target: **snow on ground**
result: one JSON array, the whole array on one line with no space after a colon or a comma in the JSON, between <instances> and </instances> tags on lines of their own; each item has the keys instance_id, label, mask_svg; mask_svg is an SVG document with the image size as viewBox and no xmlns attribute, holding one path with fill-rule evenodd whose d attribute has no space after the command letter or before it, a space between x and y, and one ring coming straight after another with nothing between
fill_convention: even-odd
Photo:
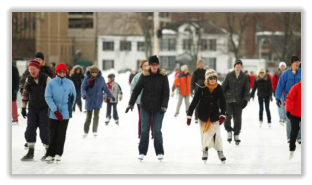
<instances>
[{"instance_id":1,"label":"snow on ground","mask_svg":"<svg viewBox=\"0 0 312 185\"><path fill-rule=\"evenodd\" d=\"M40 140L38 131L37 143L35 147L35 156L33 162L23 162L20 160L27 152L23 146L25 142L24 135L26 127L26 120L19 116L19 125L12 125L12 174L301 174L301 146L297 146L293 160L288 160L289 149L286 137L286 127L282 127L278 122L278 117L277 108L274 101L270 104L272 119L272 128L269 128L266 121L266 113L264 113L264 123L262 128L259 128L258 119L258 104L257 100L250 102L243 112L243 119L241 137L241 143L238 147L233 142L230 144L226 141L227 135L223 125L221 131L223 142L224 154L227 159L226 164L222 164L218 159L217 152L213 149L209 150L209 157L206 165L201 159L202 155L200 144L200 138L199 127L193 120L190 126L187 127L184 103L181 107L180 114L176 119L174 115L177 101L176 97L170 98L168 110L165 115L162 127L165 155L163 162L159 162L156 157L153 145L153 140L150 140L149 150L147 155L141 163L138 159L138 115L137 108L127 114L124 113L128 104L130 88L128 82L129 72L115 76L117 81L123 89L124 98L118 105L118 111L121 125L117 126L112 119L107 127L105 126L106 104L103 104L100 114L98 133L98 137L94 138L92 134L92 124L90 127L90 132L87 138L83 139L83 126L86 115L82 112L74 112L73 117L69 122L64 152L61 163L57 164L47 164L39 160L44 155L44 150ZM107 75L113 71L107 71L102 74L107 82ZM173 74L168 76L170 83L170 89L173 81Z\"/></svg>"}]
</instances>

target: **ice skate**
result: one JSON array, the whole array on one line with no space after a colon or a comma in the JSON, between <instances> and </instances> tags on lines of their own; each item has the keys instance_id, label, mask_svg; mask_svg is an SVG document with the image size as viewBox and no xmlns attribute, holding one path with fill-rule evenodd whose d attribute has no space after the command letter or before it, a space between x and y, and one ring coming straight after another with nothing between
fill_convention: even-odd
<instances>
[{"instance_id":1,"label":"ice skate","mask_svg":"<svg viewBox=\"0 0 312 185\"><path fill-rule=\"evenodd\" d=\"M239 135L234 135L235 144L238 145L240 144L241 140L239 139Z\"/></svg>"},{"instance_id":2,"label":"ice skate","mask_svg":"<svg viewBox=\"0 0 312 185\"><path fill-rule=\"evenodd\" d=\"M56 163L59 163L61 160L61 156L57 155L56 154L55 159Z\"/></svg>"},{"instance_id":3,"label":"ice skate","mask_svg":"<svg viewBox=\"0 0 312 185\"><path fill-rule=\"evenodd\" d=\"M18 125L18 120L12 120L12 125Z\"/></svg>"},{"instance_id":4,"label":"ice skate","mask_svg":"<svg viewBox=\"0 0 312 185\"><path fill-rule=\"evenodd\" d=\"M232 132L228 132L228 136L227 140L230 144L232 140Z\"/></svg>"},{"instance_id":5,"label":"ice skate","mask_svg":"<svg viewBox=\"0 0 312 185\"><path fill-rule=\"evenodd\" d=\"M260 120L259 123L260 128L262 128L263 121Z\"/></svg>"},{"instance_id":6,"label":"ice skate","mask_svg":"<svg viewBox=\"0 0 312 185\"><path fill-rule=\"evenodd\" d=\"M301 145L301 139L297 139L298 144Z\"/></svg>"},{"instance_id":7,"label":"ice skate","mask_svg":"<svg viewBox=\"0 0 312 185\"><path fill-rule=\"evenodd\" d=\"M284 126L284 120L280 120L279 122L281 126Z\"/></svg>"},{"instance_id":8,"label":"ice skate","mask_svg":"<svg viewBox=\"0 0 312 185\"><path fill-rule=\"evenodd\" d=\"M47 150L49 146L50 145L47 145L43 144L43 145L45 148L44 155L41 159L41 161L46 161L47 155L46 157Z\"/></svg>"},{"instance_id":9,"label":"ice skate","mask_svg":"<svg viewBox=\"0 0 312 185\"><path fill-rule=\"evenodd\" d=\"M119 120L115 120L115 124L119 126Z\"/></svg>"},{"instance_id":10,"label":"ice skate","mask_svg":"<svg viewBox=\"0 0 312 185\"><path fill-rule=\"evenodd\" d=\"M25 143L24 148L26 150L30 149L28 147L28 143Z\"/></svg>"},{"instance_id":11,"label":"ice skate","mask_svg":"<svg viewBox=\"0 0 312 185\"><path fill-rule=\"evenodd\" d=\"M222 163L225 164L226 159L223 153L223 151L218 151L217 154L218 152L218 156Z\"/></svg>"},{"instance_id":12,"label":"ice skate","mask_svg":"<svg viewBox=\"0 0 312 185\"><path fill-rule=\"evenodd\" d=\"M141 162L144 158L144 154L140 154L138 158L140 161Z\"/></svg>"},{"instance_id":13,"label":"ice skate","mask_svg":"<svg viewBox=\"0 0 312 185\"><path fill-rule=\"evenodd\" d=\"M271 128L271 123L268 123L269 128Z\"/></svg>"},{"instance_id":14,"label":"ice skate","mask_svg":"<svg viewBox=\"0 0 312 185\"><path fill-rule=\"evenodd\" d=\"M198 119L195 119L195 124L198 124Z\"/></svg>"},{"instance_id":15,"label":"ice skate","mask_svg":"<svg viewBox=\"0 0 312 185\"><path fill-rule=\"evenodd\" d=\"M163 160L164 156L163 154L158 154L157 157L160 162Z\"/></svg>"},{"instance_id":16,"label":"ice skate","mask_svg":"<svg viewBox=\"0 0 312 185\"><path fill-rule=\"evenodd\" d=\"M290 139L287 139L287 142L290 143Z\"/></svg>"},{"instance_id":17,"label":"ice skate","mask_svg":"<svg viewBox=\"0 0 312 185\"><path fill-rule=\"evenodd\" d=\"M174 117L177 117L178 115L178 113L176 113L175 112Z\"/></svg>"},{"instance_id":18,"label":"ice skate","mask_svg":"<svg viewBox=\"0 0 312 185\"><path fill-rule=\"evenodd\" d=\"M94 132L93 134L96 139L97 136L97 132Z\"/></svg>"},{"instance_id":19,"label":"ice skate","mask_svg":"<svg viewBox=\"0 0 312 185\"><path fill-rule=\"evenodd\" d=\"M34 145L30 146L32 147L29 147L27 154L20 160L22 161L33 161L34 159L33 160L34 156Z\"/></svg>"},{"instance_id":20,"label":"ice skate","mask_svg":"<svg viewBox=\"0 0 312 185\"><path fill-rule=\"evenodd\" d=\"M110 121L111 117L109 117L111 116L107 117L105 122L106 126L107 126Z\"/></svg>"},{"instance_id":21,"label":"ice skate","mask_svg":"<svg viewBox=\"0 0 312 185\"><path fill-rule=\"evenodd\" d=\"M53 163L54 159L54 157L48 156L47 156L45 160L47 164L49 164Z\"/></svg>"},{"instance_id":22,"label":"ice skate","mask_svg":"<svg viewBox=\"0 0 312 185\"><path fill-rule=\"evenodd\" d=\"M83 138L86 138L88 134L86 133L84 133Z\"/></svg>"},{"instance_id":23,"label":"ice skate","mask_svg":"<svg viewBox=\"0 0 312 185\"><path fill-rule=\"evenodd\" d=\"M294 151L290 151L289 158L290 161L292 159L294 155Z\"/></svg>"},{"instance_id":24,"label":"ice skate","mask_svg":"<svg viewBox=\"0 0 312 185\"><path fill-rule=\"evenodd\" d=\"M204 162L205 164L207 162L208 156L208 148L206 148L204 152L203 150L203 155L202 159Z\"/></svg>"}]
</instances>

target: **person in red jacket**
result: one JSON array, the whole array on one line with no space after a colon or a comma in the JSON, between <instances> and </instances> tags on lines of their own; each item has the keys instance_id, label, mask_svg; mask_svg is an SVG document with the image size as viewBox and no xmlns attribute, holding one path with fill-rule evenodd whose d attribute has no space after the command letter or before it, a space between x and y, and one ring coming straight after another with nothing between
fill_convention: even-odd
<instances>
[{"instance_id":1,"label":"person in red jacket","mask_svg":"<svg viewBox=\"0 0 312 185\"><path fill-rule=\"evenodd\" d=\"M249 84L250 90L252 90L254 82L254 80L255 80L257 76L255 75L253 71L251 71L249 77Z\"/></svg>"},{"instance_id":2,"label":"person in red jacket","mask_svg":"<svg viewBox=\"0 0 312 185\"><path fill-rule=\"evenodd\" d=\"M296 145L295 145L298 132L300 128L299 122L300 124L301 122L301 82L298 83L292 87L286 98L286 107L287 117L290 119L291 123L291 127L290 142L289 146L290 152L289 158L291 159L293 157L295 149L296 149Z\"/></svg>"}]
</instances>

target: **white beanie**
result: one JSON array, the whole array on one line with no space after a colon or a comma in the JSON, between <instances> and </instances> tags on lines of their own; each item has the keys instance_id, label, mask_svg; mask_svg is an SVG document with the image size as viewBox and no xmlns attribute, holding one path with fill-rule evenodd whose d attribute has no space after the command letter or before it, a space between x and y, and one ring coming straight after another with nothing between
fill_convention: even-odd
<instances>
[{"instance_id":1,"label":"white beanie","mask_svg":"<svg viewBox=\"0 0 312 185\"><path fill-rule=\"evenodd\" d=\"M218 78L218 76L216 72L217 71L215 71L212 69L208 69L207 71L206 69L205 78L206 80L211 77L214 76Z\"/></svg>"},{"instance_id":2,"label":"white beanie","mask_svg":"<svg viewBox=\"0 0 312 185\"><path fill-rule=\"evenodd\" d=\"M286 68L287 67L286 63L282 61L282 62L279 63L279 67L280 69L283 64Z\"/></svg>"},{"instance_id":3,"label":"white beanie","mask_svg":"<svg viewBox=\"0 0 312 185\"><path fill-rule=\"evenodd\" d=\"M188 67L186 66L188 65L182 65L184 66L180 66L182 67L180 68L183 73Z\"/></svg>"}]
</instances>

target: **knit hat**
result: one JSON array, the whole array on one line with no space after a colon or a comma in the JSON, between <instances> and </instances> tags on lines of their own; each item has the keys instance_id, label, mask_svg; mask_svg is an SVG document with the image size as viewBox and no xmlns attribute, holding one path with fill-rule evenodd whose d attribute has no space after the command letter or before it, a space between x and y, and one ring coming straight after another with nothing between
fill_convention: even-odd
<instances>
[{"instance_id":1,"label":"knit hat","mask_svg":"<svg viewBox=\"0 0 312 185\"><path fill-rule=\"evenodd\" d=\"M159 60L157 56L155 54L153 57L152 55L149 59L149 65L154 64L152 63L156 63L159 64Z\"/></svg>"},{"instance_id":2,"label":"knit hat","mask_svg":"<svg viewBox=\"0 0 312 185\"><path fill-rule=\"evenodd\" d=\"M94 65L89 68L91 74L92 73L99 73L99 68L96 66Z\"/></svg>"},{"instance_id":3,"label":"knit hat","mask_svg":"<svg viewBox=\"0 0 312 185\"><path fill-rule=\"evenodd\" d=\"M291 63L298 61L300 61L300 59L296 56L292 56L291 59Z\"/></svg>"},{"instance_id":4,"label":"knit hat","mask_svg":"<svg viewBox=\"0 0 312 185\"><path fill-rule=\"evenodd\" d=\"M61 71L66 71L66 76L68 73L67 66L64 64L58 64L55 68L55 75L57 75L58 71L63 70Z\"/></svg>"},{"instance_id":5,"label":"knit hat","mask_svg":"<svg viewBox=\"0 0 312 185\"><path fill-rule=\"evenodd\" d=\"M243 65L242 61L239 59L235 61L234 67L238 64L239 64Z\"/></svg>"},{"instance_id":6,"label":"knit hat","mask_svg":"<svg viewBox=\"0 0 312 185\"><path fill-rule=\"evenodd\" d=\"M44 56L42 52L38 52L35 54L35 58L42 58L40 59L44 60Z\"/></svg>"},{"instance_id":7,"label":"knit hat","mask_svg":"<svg viewBox=\"0 0 312 185\"><path fill-rule=\"evenodd\" d=\"M31 67L29 66L33 66L39 69L40 71L40 64L37 60L31 59L29 65L27 66Z\"/></svg>"},{"instance_id":8,"label":"knit hat","mask_svg":"<svg viewBox=\"0 0 312 185\"><path fill-rule=\"evenodd\" d=\"M265 75L266 73L266 72L264 68L260 68L258 71L258 74L259 76L262 71Z\"/></svg>"},{"instance_id":9,"label":"knit hat","mask_svg":"<svg viewBox=\"0 0 312 185\"><path fill-rule=\"evenodd\" d=\"M211 69L207 69L209 70L206 70L205 77L206 80L209 79L209 78L214 76L218 78L218 76L215 70Z\"/></svg>"},{"instance_id":10,"label":"knit hat","mask_svg":"<svg viewBox=\"0 0 312 185\"><path fill-rule=\"evenodd\" d=\"M283 61L279 63L279 67L280 69L283 64L285 67L287 66L285 62L284 63Z\"/></svg>"},{"instance_id":11,"label":"knit hat","mask_svg":"<svg viewBox=\"0 0 312 185\"><path fill-rule=\"evenodd\" d=\"M110 79L114 80L115 76L114 74L110 74L109 73L108 78L112 78Z\"/></svg>"},{"instance_id":12,"label":"knit hat","mask_svg":"<svg viewBox=\"0 0 312 185\"><path fill-rule=\"evenodd\" d=\"M183 72L188 68L187 65L182 65L180 69L181 69L182 73Z\"/></svg>"}]
</instances>

